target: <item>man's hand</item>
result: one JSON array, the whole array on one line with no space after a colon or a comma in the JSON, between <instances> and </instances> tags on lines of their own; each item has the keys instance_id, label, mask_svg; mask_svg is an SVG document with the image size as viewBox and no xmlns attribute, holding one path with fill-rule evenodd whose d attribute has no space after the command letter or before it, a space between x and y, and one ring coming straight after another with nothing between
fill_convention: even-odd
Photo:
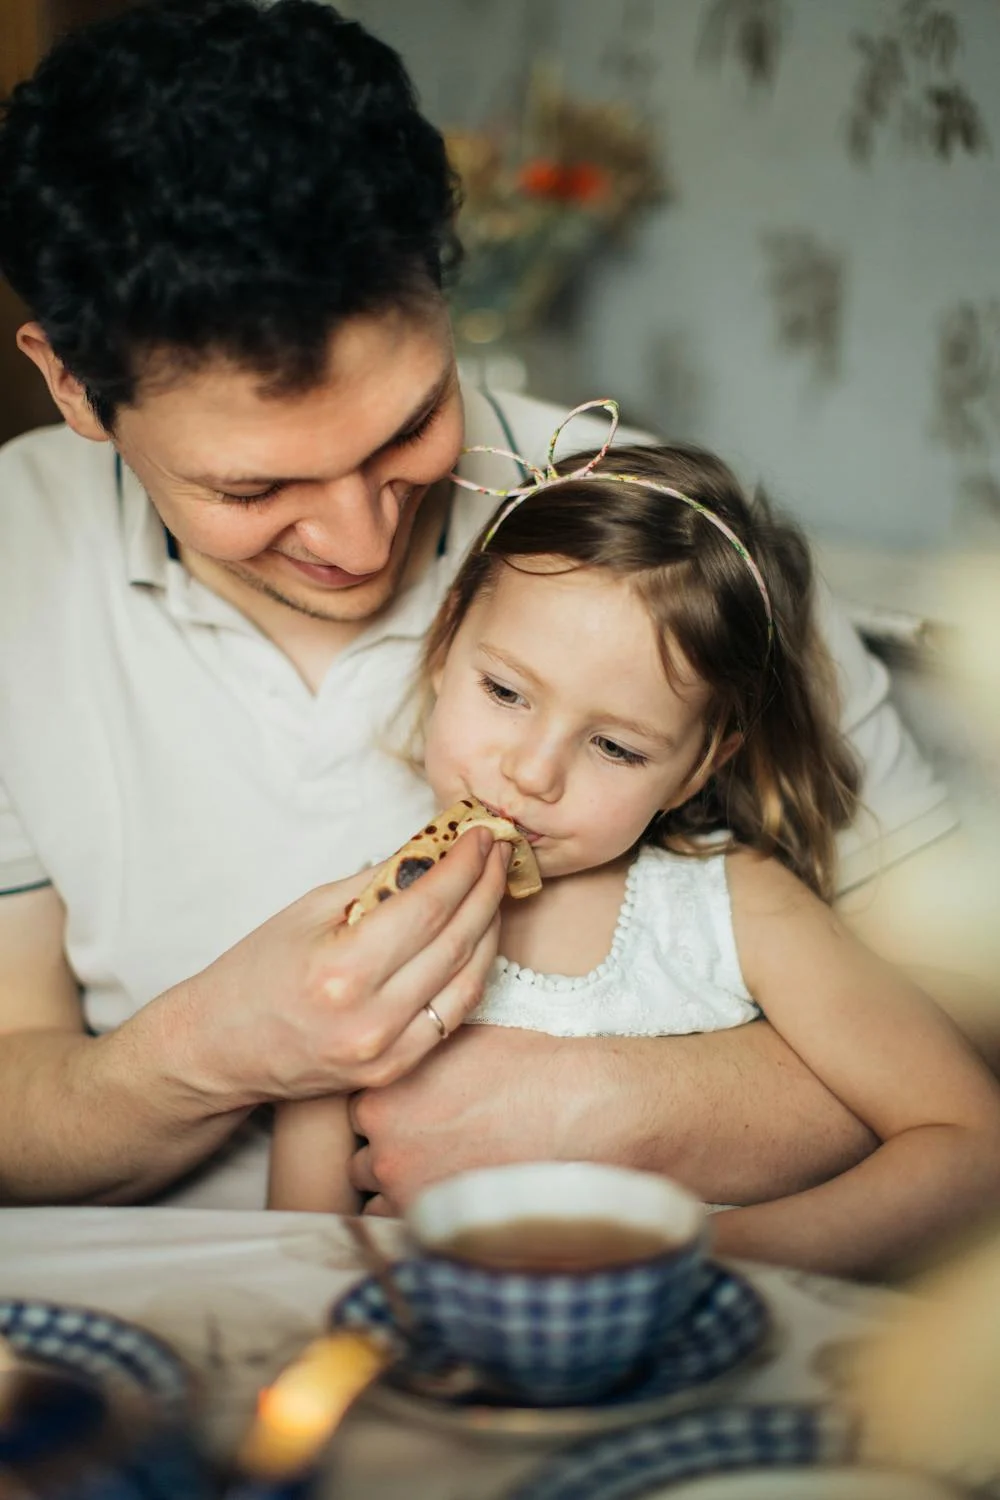
<instances>
[{"instance_id":1,"label":"man's hand","mask_svg":"<svg viewBox=\"0 0 1000 1500\"><path fill-rule=\"evenodd\" d=\"M791 1192L845 1169L872 1150L875 1140L764 1022L759 1022L722 1032L678 1037L557 1039L538 1032L470 1025L435 1051L417 1070L389 1087L365 1091L351 1101L355 1130L368 1141L353 1158L351 1173L355 1187L374 1195L367 1212L398 1214L424 1185L473 1166L536 1159L600 1160L668 1173L711 1202L753 1202Z\"/></svg>"},{"instance_id":2,"label":"man's hand","mask_svg":"<svg viewBox=\"0 0 1000 1500\"><path fill-rule=\"evenodd\" d=\"M495 951L499 906L505 890L506 853L482 831L463 836L445 863L348 929L343 908L368 878L367 874L313 891L258 928L197 976L167 991L114 1031L98 1038L85 1035L73 978L62 955L64 911L51 888L4 900L1 920L7 940L0 955L0 1202L133 1201L152 1195L211 1155L257 1102L348 1091L395 1081L441 1043L440 1031L423 1006L430 1002L450 1031L478 1000Z\"/></svg>"},{"instance_id":3,"label":"man's hand","mask_svg":"<svg viewBox=\"0 0 1000 1500\"><path fill-rule=\"evenodd\" d=\"M505 892L507 846L495 845L487 832L475 830L458 841L448 860L351 927L344 922L344 907L368 878L368 874L314 890L261 926L202 972L146 1008L169 1007L184 1041L173 1060L183 1078L215 1109L233 1110L264 1101L300 1098L392 1084L441 1043L441 1032L424 1007L430 1003L450 1034L479 1000L496 950L499 905Z\"/></svg>"},{"instance_id":4,"label":"man's hand","mask_svg":"<svg viewBox=\"0 0 1000 1500\"><path fill-rule=\"evenodd\" d=\"M432 1054L417 1070L388 1088L364 1091L352 1099L351 1114L356 1132L369 1141L352 1158L351 1177L356 1189L378 1195L366 1207L368 1213L399 1213L423 1186L469 1167L542 1158L560 1158L578 1137L571 1126L577 1112L572 1102L561 1096L554 1111L544 1083L558 1054L559 1040L538 1032L475 1025L465 1027ZM569 1156L584 1154L581 1143Z\"/></svg>"}]
</instances>

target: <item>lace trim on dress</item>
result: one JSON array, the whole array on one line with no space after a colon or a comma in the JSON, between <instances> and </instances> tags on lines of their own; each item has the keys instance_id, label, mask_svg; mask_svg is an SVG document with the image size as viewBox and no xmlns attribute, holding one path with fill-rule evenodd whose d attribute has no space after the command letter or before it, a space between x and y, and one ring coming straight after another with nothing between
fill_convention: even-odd
<instances>
[{"instance_id":1,"label":"lace trim on dress","mask_svg":"<svg viewBox=\"0 0 1000 1500\"><path fill-rule=\"evenodd\" d=\"M520 965L499 954L493 964L493 977L505 976L538 989L561 992L588 987L598 979L604 978L620 966L627 939L626 935L632 923L642 856L641 850L628 869L624 892L608 954L598 965L582 976L567 976L536 972L529 967Z\"/></svg>"}]
</instances>

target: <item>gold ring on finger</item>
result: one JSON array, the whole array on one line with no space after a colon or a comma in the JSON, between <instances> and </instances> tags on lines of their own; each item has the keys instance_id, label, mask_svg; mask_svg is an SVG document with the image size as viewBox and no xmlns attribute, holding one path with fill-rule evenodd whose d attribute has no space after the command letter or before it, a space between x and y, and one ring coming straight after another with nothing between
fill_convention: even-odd
<instances>
[{"instance_id":1,"label":"gold ring on finger","mask_svg":"<svg viewBox=\"0 0 1000 1500\"><path fill-rule=\"evenodd\" d=\"M432 1004L426 1003L422 1009L438 1030L441 1039L447 1038L448 1034L448 1029L437 1011Z\"/></svg>"}]
</instances>

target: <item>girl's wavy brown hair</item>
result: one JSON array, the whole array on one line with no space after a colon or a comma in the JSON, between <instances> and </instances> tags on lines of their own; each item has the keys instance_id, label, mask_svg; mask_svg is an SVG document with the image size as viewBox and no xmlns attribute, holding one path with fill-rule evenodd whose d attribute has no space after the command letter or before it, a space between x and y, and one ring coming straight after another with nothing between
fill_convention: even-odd
<instances>
[{"instance_id":1,"label":"girl's wavy brown hair","mask_svg":"<svg viewBox=\"0 0 1000 1500\"><path fill-rule=\"evenodd\" d=\"M812 567L807 543L795 525L776 517L762 495L748 501L733 473L715 456L692 446L616 448L605 462L617 473L637 476L638 483L594 479L544 488L513 510L484 551L477 541L439 609L425 643L420 688L425 706L432 701L431 676L440 666L475 597L494 586L501 569L541 555L565 560L566 566L602 569L626 581L648 610L658 634L665 674L675 686L690 668L711 691L702 755L720 762L699 794L651 822L643 838L679 853L705 855L705 834L728 830L732 842L777 858L823 898L832 896L835 880L835 831L850 822L857 803L858 768L837 726L837 696L833 668L814 624ZM643 480L671 486L715 512L732 527L758 565L770 595L774 619L772 636L758 585L732 543L693 508L644 486ZM570 473L593 455L586 453L562 460L557 470ZM718 754L735 736L738 747L725 760Z\"/></svg>"}]
</instances>

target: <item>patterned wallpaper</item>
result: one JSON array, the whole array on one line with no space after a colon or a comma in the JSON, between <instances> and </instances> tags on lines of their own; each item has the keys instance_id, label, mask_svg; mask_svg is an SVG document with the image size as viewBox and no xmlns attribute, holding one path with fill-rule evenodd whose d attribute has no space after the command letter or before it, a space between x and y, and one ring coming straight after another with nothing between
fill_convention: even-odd
<instances>
[{"instance_id":1,"label":"patterned wallpaper","mask_svg":"<svg viewBox=\"0 0 1000 1500\"><path fill-rule=\"evenodd\" d=\"M480 124L514 110L533 59L554 61L567 88L594 99L626 99L650 121L670 181L669 202L648 215L637 234L587 268L552 322L525 346L533 389L569 403L597 393L616 394L633 421L716 447L750 481L760 480L818 534L916 548L947 542L1000 541L1000 153L1000 0L350 0L341 6L403 52L430 116L441 126Z\"/></svg>"}]
</instances>

